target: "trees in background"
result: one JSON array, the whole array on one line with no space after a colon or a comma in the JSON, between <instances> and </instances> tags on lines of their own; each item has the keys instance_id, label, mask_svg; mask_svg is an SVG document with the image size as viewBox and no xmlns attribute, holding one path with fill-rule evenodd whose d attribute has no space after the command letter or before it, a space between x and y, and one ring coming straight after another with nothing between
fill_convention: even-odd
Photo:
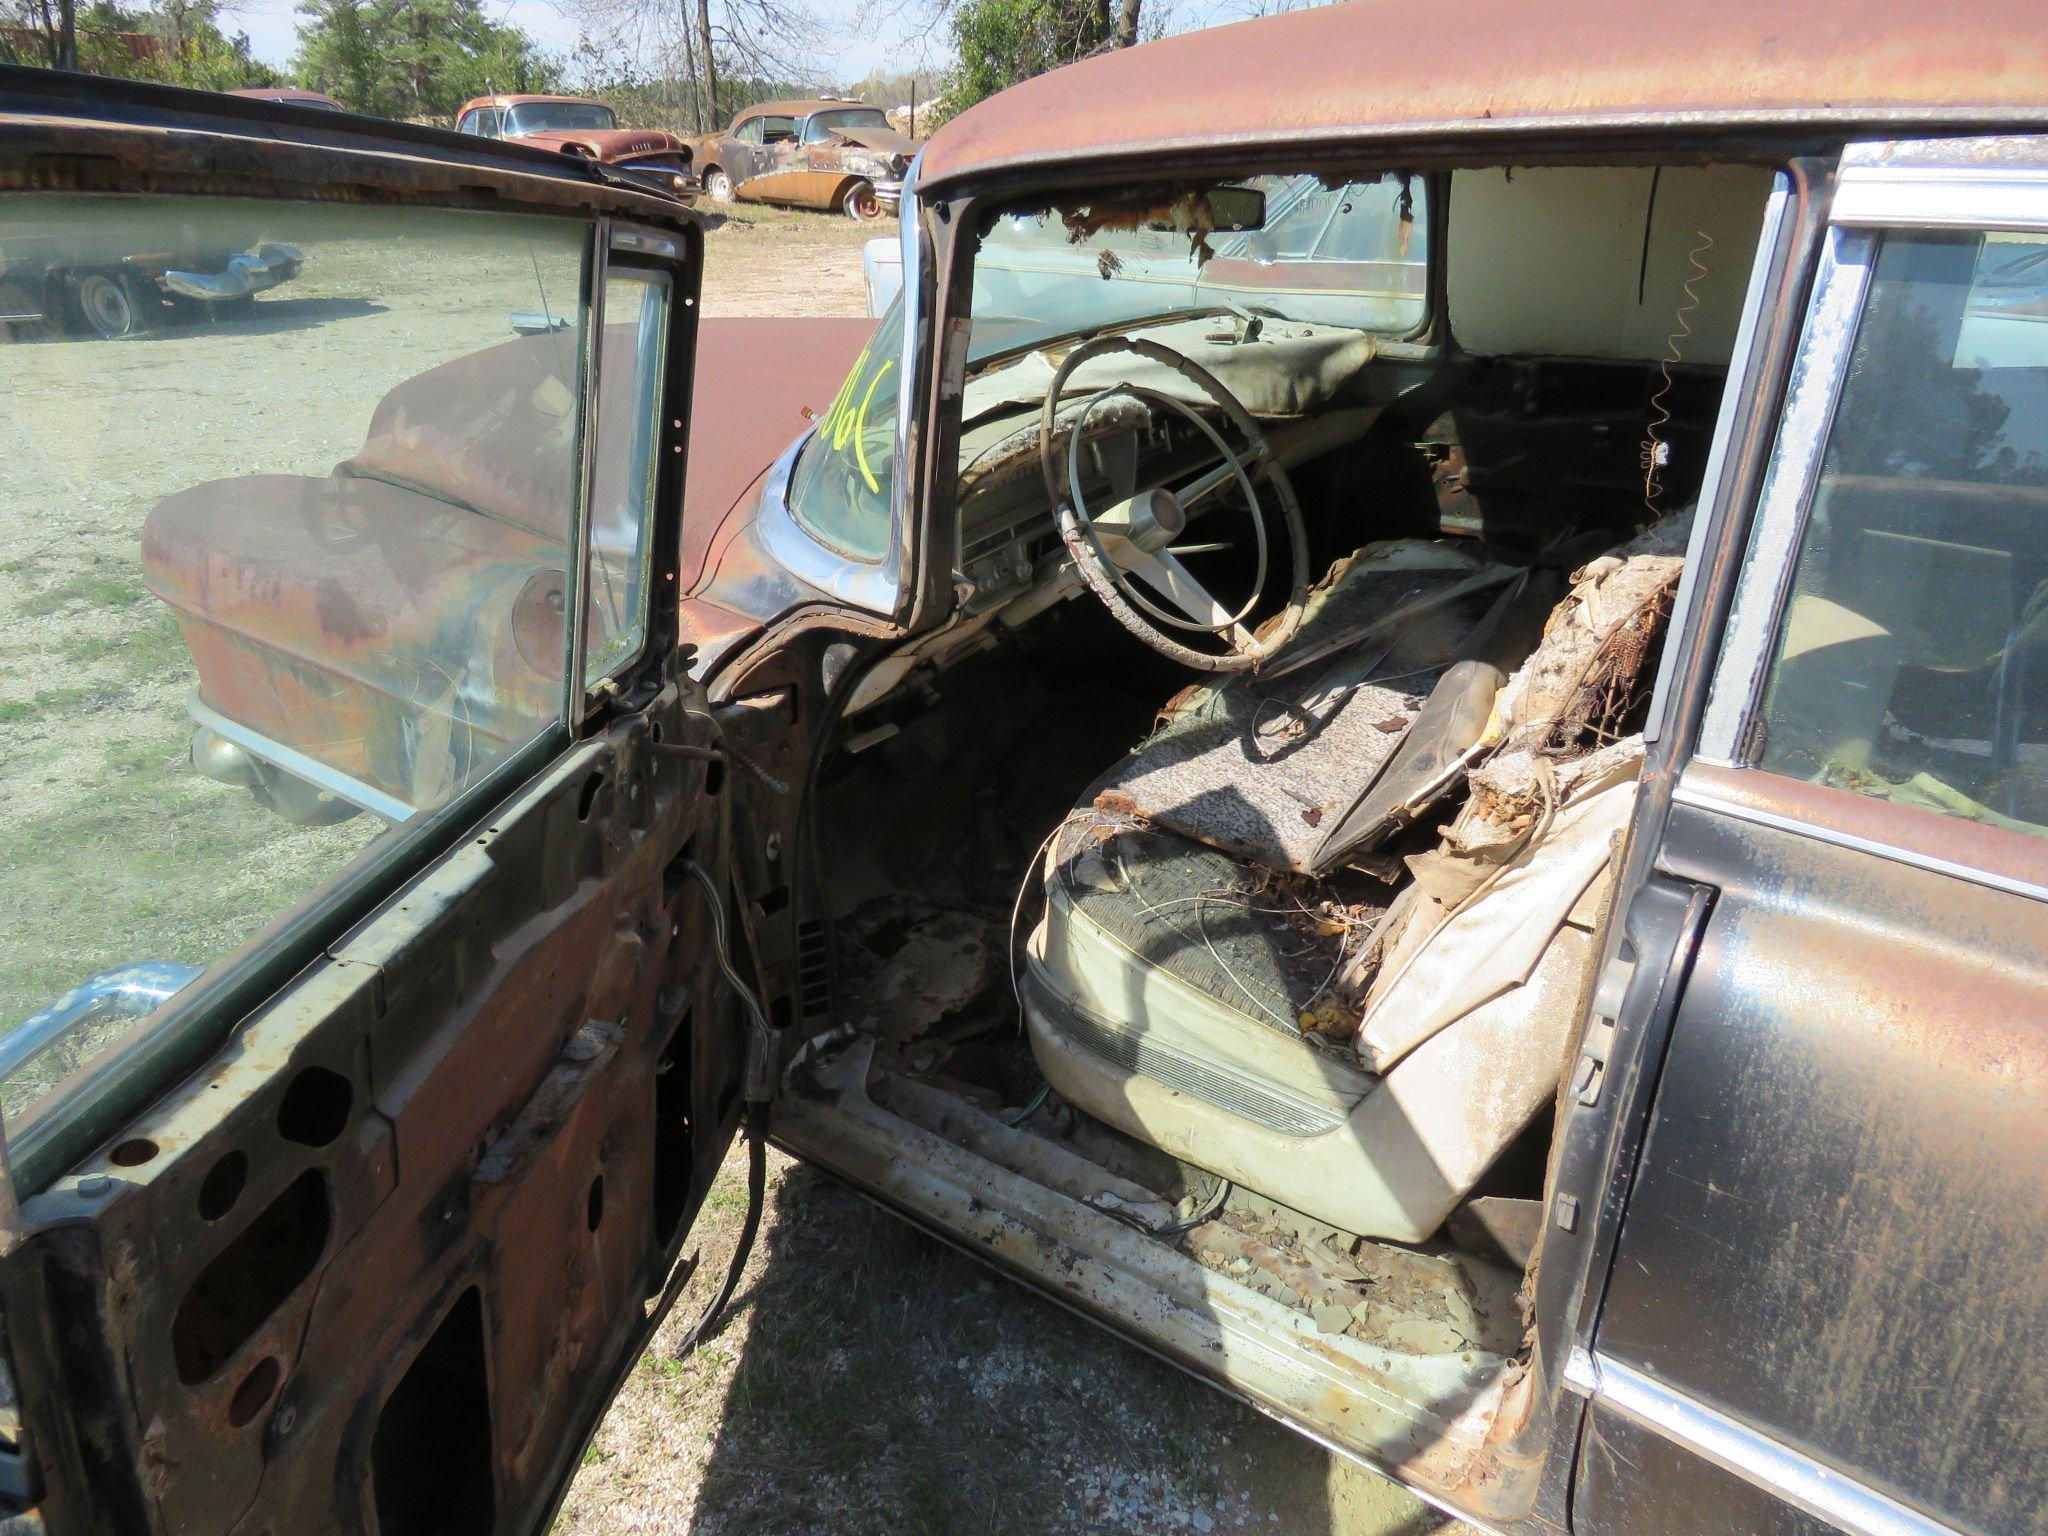
<instances>
[{"instance_id":1,"label":"trees in background","mask_svg":"<svg viewBox=\"0 0 2048 1536\"><path fill-rule=\"evenodd\" d=\"M699 132L721 127L743 106L779 95L815 95L825 88L815 66L836 54L847 36L860 34L870 23L872 8L882 0L850 0L835 7L828 23L810 0L569 0L568 9L586 37L577 72L593 89L610 98L644 100L659 113L651 125Z\"/></svg>"},{"instance_id":2,"label":"trees in background","mask_svg":"<svg viewBox=\"0 0 2048 1536\"><path fill-rule=\"evenodd\" d=\"M1099 52L1131 46L1141 40L1141 0L951 0L948 17L959 62L944 99L948 116L1023 80Z\"/></svg>"},{"instance_id":3,"label":"trees in background","mask_svg":"<svg viewBox=\"0 0 2048 1536\"><path fill-rule=\"evenodd\" d=\"M521 30L490 20L478 0L304 0L294 72L301 84L333 94L355 110L398 119L449 119L468 98L497 92L551 91L561 86L562 66L539 51Z\"/></svg>"},{"instance_id":4,"label":"trees in background","mask_svg":"<svg viewBox=\"0 0 2048 1536\"><path fill-rule=\"evenodd\" d=\"M111 0L98 0L78 10L71 0L0 0L0 59L215 90L274 84L281 74L253 57L245 33L226 34L220 25L218 0L159 0L153 7L128 7Z\"/></svg>"}]
</instances>

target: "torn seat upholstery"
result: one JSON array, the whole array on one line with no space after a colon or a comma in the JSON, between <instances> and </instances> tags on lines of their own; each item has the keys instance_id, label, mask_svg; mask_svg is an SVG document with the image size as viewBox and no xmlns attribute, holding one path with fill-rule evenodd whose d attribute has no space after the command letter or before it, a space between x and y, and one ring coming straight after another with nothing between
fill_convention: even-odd
<instances>
[{"instance_id":1,"label":"torn seat upholstery","mask_svg":"<svg viewBox=\"0 0 2048 1536\"><path fill-rule=\"evenodd\" d=\"M1151 738L1101 779L1054 839L1045 866L1046 913L1027 946L1025 1007L1035 1057L1051 1084L1079 1108L1151 1144L1351 1233L1400 1241L1426 1240L1552 1095L1589 980L1616 849L1632 808L1641 738L1606 739L1618 704L1636 701L1677 577L1685 525L1675 518L1579 571L1562 603L1528 574L1453 545L1408 539L1367 547L1317 588L1301 636L1271 667L1184 693ZM1405 825L1462 793L1466 800L1443 830ZM1410 734L1427 737L1420 766L1400 772ZM1406 786L1357 824L1390 774ZM1449 679L1437 727L1417 726ZM1332 860L1362 862L1383 880L1340 872ZM1352 823L1334 851L1325 825ZM1481 671L1513 653L1514 673Z\"/></svg>"}]
</instances>

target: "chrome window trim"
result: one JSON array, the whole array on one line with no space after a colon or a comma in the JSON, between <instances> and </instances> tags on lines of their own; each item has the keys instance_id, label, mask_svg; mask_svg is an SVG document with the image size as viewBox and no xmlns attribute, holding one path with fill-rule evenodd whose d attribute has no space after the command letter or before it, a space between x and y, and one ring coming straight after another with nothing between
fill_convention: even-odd
<instances>
[{"instance_id":1,"label":"chrome window trim","mask_svg":"<svg viewBox=\"0 0 2048 1536\"><path fill-rule=\"evenodd\" d=\"M609 249L671 261L683 260L683 245L680 238L670 233L645 226L614 223L609 242Z\"/></svg>"},{"instance_id":2,"label":"chrome window trim","mask_svg":"<svg viewBox=\"0 0 2048 1536\"><path fill-rule=\"evenodd\" d=\"M1727 800L1681 775L1672 792L1672 803L1788 833L2028 899L2048 902L2048 885L2024 880L1903 846L1820 825L1793 816Z\"/></svg>"},{"instance_id":3,"label":"chrome window trim","mask_svg":"<svg viewBox=\"0 0 2048 1536\"><path fill-rule=\"evenodd\" d=\"M1760 229L1743 306L1726 371L1726 379L1689 535L1680 582L1664 632L1672 638L1686 634L1704 574L1710 529L1731 515L1725 506L1728 450L1751 385L1756 336L1775 293L1776 256L1793 203L1790 177L1782 171L1776 175ZM1656 742L1673 722L1667 719L1672 706L1671 682L1682 648L1676 644L1664 645L1653 685L1644 741Z\"/></svg>"},{"instance_id":4,"label":"chrome window trim","mask_svg":"<svg viewBox=\"0 0 2048 1536\"><path fill-rule=\"evenodd\" d=\"M1845 170L1836 191L1831 216L1837 225L1878 228L1975 228L2025 231L2048 230L2048 174L2017 171L1960 172L1914 168L1893 168L1882 170Z\"/></svg>"},{"instance_id":5,"label":"chrome window trim","mask_svg":"<svg viewBox=\"0 0 2048 1536\"><path fill-rule=\"evenodd\" d=\"M1738 764L1742 739L1770 666L1819 471L1831 433L1865 301L1878 240L1869 231L1830 229L1796 354L1785 405L1745 556L1742 579L1724 636L1696 750L1701 759L1723 765Z\"/></svg>"},{"instance_id":6,"label":"chrome window trim","mask_svg":"<svg viewBox=\"0 0 2048 1536\"><path fill-rule=\"evenodd\" d=\"M1604 1408L1655 1433L1792 1506L1853 1536L1957 1536L1956 1529L1781 1443L1746 1424L1663 1383L1647 1373L1603 1355L1575 1351L1566 1371L1567 1383Z\"/></svg>"},{"instance_id":7,"label":"chrome window trim","mask_svg":"<svg viewBox=\"0 0 2048 1536\"><path fill-rule=\"evenodd\" d=\"M903 330L894 449L894 475L890 553L886 568L894 588L889 608L878 610L893 616L904 607L906 577L916 570L913 521L917 499L912 492L915 469L910 446L924 359L921 347L924 313L920 180L922 149L905 171L899 198L900 285Z\"/></svg>"},{"instance_id":8,"label":"chrome window trim","mask_svg":"<svg viewBox=\"0 0 2048 1536\"><path fill-rule=\"evenodd\" d=\"M591 697L586 679L591 513L597 468L598 434L596 427L604 329L603 305L613 224L608 216L597 221L588 263L581 313L587 336L583 359L584 374L579 392L581 412L579 453L578 500L573 517L572 581L567 608L569 650L564 686L563 715L573 734L580 734Z\"/></svg>"}]
</instances>

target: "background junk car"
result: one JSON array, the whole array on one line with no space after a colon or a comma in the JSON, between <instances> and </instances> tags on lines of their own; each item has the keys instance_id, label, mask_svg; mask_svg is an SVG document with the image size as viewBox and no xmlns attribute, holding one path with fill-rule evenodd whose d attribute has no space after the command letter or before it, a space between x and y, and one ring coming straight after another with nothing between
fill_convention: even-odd
<instances>
[{"instance_id":1,"label":"background junk car","mask_svg":"<svg viewBox=\"0 0 2048 1536\"><path fill-rule=\"evenodd\" d=\"M2048 446L2048 40L2008 7L1727 6L1680 50L1620 0L1565 0L1532 20L1453 0L1429 24L1470 44L1374 72L1410 12L1361 2L1168 40L1050 74L961 115L926 146L902 196L902 288L823 415L755 478L712 456L692 510L700 225L583 161L424 130L261 122L203 96L0 76L0 234L61 224L107 242L169 209L195 230L236 228L260 190L298 231L302 330L209 328L193 374L142 411L124 345L40 337L9 346L8 706L36 728L9 739L5 1079L3 1498L51 1531L540 1531L632 1354L677 1295L690 1219L742 1127L757 1201L769 1135L921 1226L1489 1530L1673 1536L2048 1532L2042 900L2048 899L2048 555L2039 534ZM383 795L385 817L291 816L295 782ZM248 755L256 798L188 766L195 725Z\"/></svg>"},{"instance_id":2,"label":"background junk car","mask_svg":"<svg viewBox=\"0 0 2048 1536\"><path fill-rule=\"evenodd\" d=\"M691 151L703 191L716 201L747 200L840 211L860 220L874 220L898 212L904 174L919 145L890 127L883 110L852 101L826 99L759 103L739 112L725 131L695 141Z\"/></svg>"},{"instance_id":3,"label":"background junk car","mask_svg":"<svg viewBox=\"0 0 2048 1536\"><path fill-rule=\"evenodd\" d=\"M622 128L613 107L591 98L535 94L504 94L470 100L457 113L456 131L486 138L508 139L638 171L661 173L676 190L685 185L691 160L685 140L662 129Z\"/></svg>"}]
</instances>

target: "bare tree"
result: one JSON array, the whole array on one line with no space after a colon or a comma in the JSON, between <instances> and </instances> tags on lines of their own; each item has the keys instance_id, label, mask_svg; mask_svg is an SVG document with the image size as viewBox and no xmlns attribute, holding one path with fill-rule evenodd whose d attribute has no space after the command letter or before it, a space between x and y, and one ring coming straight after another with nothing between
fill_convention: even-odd
<instances>
[{"instance_id":1,"label":"bare tree","mask_svg":"<svg viewBox=\"0 0 2048 1536\"><path fill-rule=\"evenodd\" d=\"M828 27L812 7L814 0L566 0L566 9L584 30L583 67L585 74L646 89L670 100L678 118L687 116L698 132L722 127L729 109L739 104L730 85L737 79L813 79L821 62L832 59L834 36L863 29L859 16Z\"/></svg>"}]
</instances>

